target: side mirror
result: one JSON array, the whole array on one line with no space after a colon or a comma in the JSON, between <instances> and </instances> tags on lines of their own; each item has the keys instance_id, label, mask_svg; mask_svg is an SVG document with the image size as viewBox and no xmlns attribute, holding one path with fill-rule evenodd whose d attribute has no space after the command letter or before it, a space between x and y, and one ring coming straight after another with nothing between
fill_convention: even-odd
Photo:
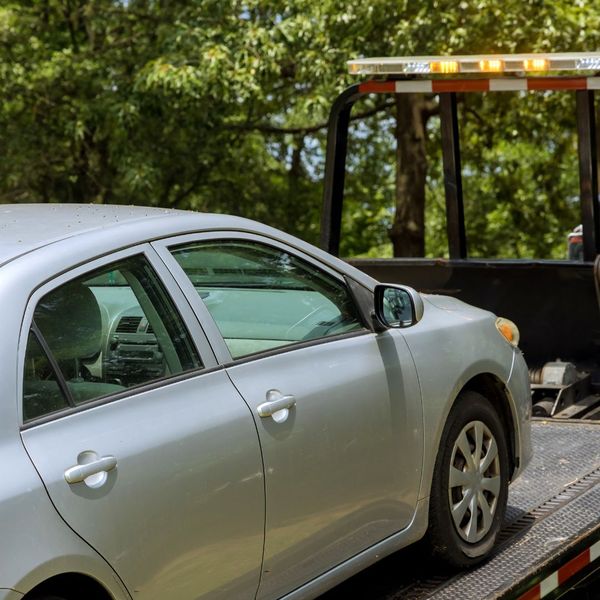
<instances>
[{"instance_id":1,"label":"side mirror","mask_svg":"<svg viewBox=\"0 0 600 600\"><path fill-rule=\"evenodd\" d=\"M424 312L424 303L419 293L411 287L392 284L377 284L374 291L374 302L373 321L377 332L390 328L402 328L412 326L421 320Z\"/></svg>"}]
</instances>

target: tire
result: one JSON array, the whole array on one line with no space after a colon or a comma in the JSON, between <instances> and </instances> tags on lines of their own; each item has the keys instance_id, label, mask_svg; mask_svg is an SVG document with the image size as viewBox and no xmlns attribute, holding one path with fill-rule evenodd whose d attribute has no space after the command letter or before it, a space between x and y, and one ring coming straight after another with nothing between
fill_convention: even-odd
<instances>
[{"instance_id":1,"label":"tire","mask_svg":"<svg viewBox=\"0 0 600 600\"><path fill-rule=\"evenodd\" d=\"M509 468L506 435L498 415L488 400L480 394L472 391L465 391L460 394L448 417L442 436L434 471L430 498L429 525L425 540L434 557L452 567L464 568L472 566L482 561L491 553L503 522L507 504Z\"/></svg>"}]
</instances>

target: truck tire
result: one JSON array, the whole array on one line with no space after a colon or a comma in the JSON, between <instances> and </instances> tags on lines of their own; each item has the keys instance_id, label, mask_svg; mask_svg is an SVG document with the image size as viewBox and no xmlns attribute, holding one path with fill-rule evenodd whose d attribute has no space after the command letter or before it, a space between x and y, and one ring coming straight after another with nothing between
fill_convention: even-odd
<instances>
[{"instance_id":1,"label":"truck tire","mask_svg":"<svg viewBox=\"0 0 600 600\"><path fill-rule=\"evenodd\" d=\"M449 415L443 432L435 466L430 498L429 523L426 541L434 556L452 567L466 568L478 563L488 556L494 545L505 515L508 491L509 464L506 435L497 413L489 401L480 394L472 391L464 391L459 396Z\"/></svg>"}]
</instances>

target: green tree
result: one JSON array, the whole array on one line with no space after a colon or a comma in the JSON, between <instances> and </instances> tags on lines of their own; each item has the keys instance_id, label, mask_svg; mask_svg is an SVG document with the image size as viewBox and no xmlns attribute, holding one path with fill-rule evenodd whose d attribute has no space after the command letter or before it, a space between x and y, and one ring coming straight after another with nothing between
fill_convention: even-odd
<instances>
[{"instance_id":1,"label":"green tree","mask_svg":"<svg viewBox=\"0 0 600 600\"><path fill-rule=\"evenodd\" d=\"M464 0L458 4L447 0L373 0L367 3L349 3L336 0L198 0L186 2L139 0L0 0L0 83L4 92L0 114L0 145L4 151L0 169L0 201L136 203L242 214L274 224L314 242L318 237L326 122L330 102L352 79L345 74L345 60L361 55L402 55L435 53L590 49L598 45L599 17L592 2ZM344 255L390 253L392 239L396 253L422 253L425 226L427 253L442 254L444 220L435 98L412 96L396 99L368 98L356 107L355 135L349 160L343 246ZM461 104L465 150L465 188L479 200L468 203L471 247L478 253L511 252L526 256L538 231L524 208L524 198L511 193L514 180L524 184L528 197L539 189L529 173L542 174L544 157L567 168L574 138L561 138L562 122L543 123L533 108L518 144L501 116L514 108L503 96L496 105L467 99ZM569 197L572 181L557 168L530 210L536 213L544 200L553 205L551 247L574 217ZM478 171L483 159L508 166L519 163L519 169ZM520 232L518 244L502 241L510 227ZM548 133L543 151L535 133L537 126ZM408 178L402 166L409 165L414 172ZM489 125L478 132L479 120ZM484 141L486 156L479 155Z\"/></svg>"}]
</instances>

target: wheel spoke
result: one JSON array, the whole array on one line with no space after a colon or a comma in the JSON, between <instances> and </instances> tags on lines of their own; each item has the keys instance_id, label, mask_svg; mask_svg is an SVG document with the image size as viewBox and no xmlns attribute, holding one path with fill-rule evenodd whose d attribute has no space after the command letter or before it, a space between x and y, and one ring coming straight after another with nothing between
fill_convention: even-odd
<instances>
[{"instance_id":1,"label":"wheel spoke","mask_svg":"<svg viewBox=\"0 0 600 600\"><path fill-rule=\"evenodd\" d=\"M477 501L480 508L481 509L483 534L488 532L492 524L493 517L491 509L485 496L482 492L478 492L477 497Z\"/></svg>"},{"instance_id":2,"label":"wheel spoke","mask_svg":"<svg viewBox=\"0 0 600 600\"><path fill-rule=\"evenodd\" d=\"M474 426L475 438L475 450L473 454L474 461L476 465L479 465L482 458L483 442L484 431L483 427L483 423L477 421Z\"/></svg>"},{"instance_id":3,"label":"wheel spoke","mask_svg":"<svg viewBox=\"0 0 600 600\"><path fill-rule=\"evenodd\" d=\"M456 526L459 530L462 521L472 499L473 495L472 491L470 489L465 495L461 501L453 505L451 509L452 516Z\"/></svg>"},{"instance_id":4,"label":"wheel spoke","mask_svg":"<svg viewBox=\"0 0 600 600\"><path fill-rule=\"evenodd\" d=\"M459 437L456 443L466 461L467 465L467 470L471 471L475 471L475 465L471 451L470 445L465 432L463 431Z\"/></svg>"},{"instance_id":5,"label":"wheel spoke","mask_svg":"<svg viewBox=\"0 0 600 600\"><path fill-rule=\"evenodd\" d=\"M450 471L450 475L449 482L450 488L467 486L471 481L470 477L464 471L460 470L453 466L451 466Z\"/></svg>"},{"instance_id":6,"label":"wheel spoke","mask_svg":"<svg viewBox=\"0 0 600 600\"><path fill-rule=\"evenodd\" d=\"M475 542L477 539L477 532L478 512L477 508L478 502L476 494L473 494L470 499L469 505L470 513L470 517L465 532L467 537L467 541L471 542Z\"/></svg>"},{"instance_id":7,"label":"wheel spoke","mask_svg":"<svg viewBox=\"0 0 600 600\"><path fill-rule=\"evenodd\" d=\"M480 464L480 472L484 474L498 455L498 447L494 437L492 437L486 454Z\"/></svg>"},{"instance_id":8,"label":"wheel spoke","mask_svg":"<svg viewBox=\"0 0 600 600\"><path fill-rule=\"evenodd\" d=\"M501 484L501 480L500 476L494 476L489 478L483 478L481 482L481 486L483 490L491 492L496 498L499 494Z\"/></svg>"}]
</instances>

